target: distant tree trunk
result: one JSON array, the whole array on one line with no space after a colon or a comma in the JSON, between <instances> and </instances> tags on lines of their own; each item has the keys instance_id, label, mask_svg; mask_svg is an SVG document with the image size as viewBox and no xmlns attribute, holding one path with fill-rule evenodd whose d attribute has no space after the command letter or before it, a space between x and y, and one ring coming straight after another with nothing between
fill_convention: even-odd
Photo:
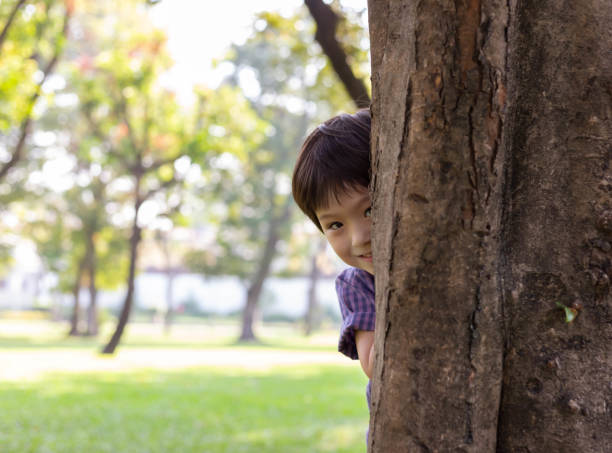
<instances>
[{"instance_id":1,"label":"distant tree trunk","mask_svg":"<svg viewBox=\"0 0 612 453\"><path fill-rule=\"evenodd\" d=\"M166 334L169 334L173 319L173 312L174 308L173 293L174 281L175 273L172 264L170 250L168 244L168 233L162 235L161 239L166 267L166 311L164 317L164 329Z\"/></svg>"},{"instance_id":2,"label":"distant tree trunk","mask_svg":"<svg viewBox=\"0 0 612 453\"><path fill-rule=\"evenodd\" d=\"M369 107L370 103L370 98L366 87L363 81L355 76L347 60L347 56L336 37L336 30L339 19L338 15L326 4L321 0L305 0L305 3L317 25L315 36L316 41L318 42L330 61L334 70L347 91L347 92L358 108Z\"/></svg>"},{"instance_id":3,"label":"distant tree trunk","mask_svg":"<svg viewBox=\"0 0 612 453\"><path fill-rule=\"evenodd\" d=\"M166 301L167 305L166 310L164 317L164 329L166 334L169 334L173 322L174 316L174 302L173 298L175 273L174 269L168 268L166 271Z\"/></svg>"},{"instance_id":4,"label":"distant tree trunk","mask_svg":"<svg viewBox=\"0 0 612 453\"><path fill-rule=\"evenodd\" d=\"M89 233L87 237L86 267L89 275L89 304L87 312L87 326L86 335L90 336L94 336L98 334L97 298L96 275L96 253L93 234Z\"/></svg>"},{"instance_id":5,"label":"distant tree trunk","mask_svg":"<svg viewBox=\"0 0 612 453\"><path fill-rule=\"evenodd\" d=\"M376 274L377 312L369 452L591 452L606 453L612 444L610 369L612 365L612 322L610 293L612 224L612 174L610 169L612 132L612 3L601 0L552 1L448 0L430 4L405 0L370 0L369 9L373 79L372 130L374 226L373 243ZM568 323L559 304L578 317Z\"/></svg>"},{"instance_id":6,"label":"distant tree trunk","mask_svg":"<svg viewBox=\"0 0 612 453\"><path fill-rule=\"evenodd\" d=\"M317 296L317 286L320 274L320 270L318 264L318 259L326 249L327 241L323 238L321 238L318 245L311 258L311 271L309 275L309 284L307 296L307 307L305 319L305 335L308 336L312 334L319 326L320 321L318 297Z\"/></svg>"},{"instance_id":7,"label":"distant tree trunk","mask_svg":"<svg viewBox=\"0 0 612 453\"><path fill-rule=\"evenodd\" d=\"M288 197L279 216L272 217L269 224L267 237L263 255L253 279L247 291L246 303L243 312L241 334L238 341L255 341L256 339L253 328L254 321L257 308L264 282L269 273L271 264L276 252L276 246L280 236L280 229L283 223L287 222L290 216L292 203L292 198Z\"/></svg>"},{"instance_id":8,"label":"distant tree trunk","mask_svg":"<svg viewBox=\"0 0 612 453\"><path fill-rule=\"evenodd\" d=\"M80 293L83 270L84 258L79 263L79 264L76 270L76 275L74 284L73 289L73 307L71 319L70 329L68 335L71 336L77 336L79 335L80 305Z\"/></svg>"},{"instance_id":9,"label":"distant tree trunk","mask_svg":"<svg viewBox=\"0 0 612 453\"><path fill-rule=\"evenodd\" d=\"M251 284L247 291L247 297L245 307L242 316L242 325L241 334L238 340L242 342L249 341L256 341L256 338L253 327L260 294L265 278L261 278L261 282L259 285Z\"/></svg>"},{"instance_id":10,"label":"distant tree trunk","mask_svg":"<svg viewBox=\"0 0 612 453\"><path fill-rule=\"evenodd\" d=\"M141 238L141 229L138 225L138 213L142 202L140 192L140 188L141 178L137 174L136 178L135 197L135 209L131 235L130 240L130 248L129 269L127 281L127 292L122 307L119 320L116 329L108 343L104 348L102 353L107 354L112 354L118 345L130 315L133 303L135 284L135 276L138 257L138 248Z\"/></svg>"}]
</instances>

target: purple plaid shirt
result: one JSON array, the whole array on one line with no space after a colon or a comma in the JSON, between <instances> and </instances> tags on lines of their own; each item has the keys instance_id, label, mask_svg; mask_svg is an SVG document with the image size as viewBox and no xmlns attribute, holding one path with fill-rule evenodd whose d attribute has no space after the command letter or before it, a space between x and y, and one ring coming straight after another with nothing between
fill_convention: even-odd
<instances>
[{"instance_id":1,"label":"purple plaid shirt","mask_svg":"<svg viewBox=\"0 0 612 453\"><path fill-rule=\"evenodd\" d=\"M352 359L358 359L358 355L355 340L355 330L375 331L375 300L374 277L366 271L356 268L348 268L338 276L335 283L341 312L343 320L340 335L338 350ZM366 390L368 408L370 408L370 395L371 385L369 381Z\"/></svg>"}]
</instances>

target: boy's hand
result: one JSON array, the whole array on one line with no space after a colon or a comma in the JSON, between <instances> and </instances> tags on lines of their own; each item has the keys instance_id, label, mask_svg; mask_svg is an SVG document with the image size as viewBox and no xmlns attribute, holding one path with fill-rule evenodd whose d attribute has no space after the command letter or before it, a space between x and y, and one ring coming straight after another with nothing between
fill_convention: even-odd
<instances>
[{"instance_id":1,"label":"boy's hand","mask_svg":"<svg viewBox=\"0 0 612 453\"><path fill-rule=\"evenodd\" d=\"M357 330L355 333L355 338L357 350L361 366L368 378L371 378L373 368L374 352L373 350L374 346L374 331L369 331Z\"/></svg>"}]
</instances>

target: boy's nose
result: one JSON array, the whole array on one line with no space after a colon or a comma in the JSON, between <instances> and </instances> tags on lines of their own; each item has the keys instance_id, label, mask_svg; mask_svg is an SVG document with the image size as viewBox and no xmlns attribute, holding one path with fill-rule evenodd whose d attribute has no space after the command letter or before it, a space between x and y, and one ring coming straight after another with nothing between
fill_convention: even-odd
<instances>
[{"instance_id":1,"label":"boy's nose","mask_svg":"<svg viewBox=\"0 0 612 453\"><path fill-rule=\"evenodd\" d=\"M367 244L371 241L370 224L356 227L353 232L352 239L352 244L355 248L355 246L361 246Z\"/></svg>"}]
</instances>

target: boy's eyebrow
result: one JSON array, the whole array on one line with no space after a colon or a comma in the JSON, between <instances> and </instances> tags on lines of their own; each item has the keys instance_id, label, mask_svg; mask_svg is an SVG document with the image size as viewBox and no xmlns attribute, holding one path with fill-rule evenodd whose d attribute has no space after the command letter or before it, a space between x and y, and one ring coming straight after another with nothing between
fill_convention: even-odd
<instances>
[{"instance_id":1,"label":"boy's eyebrow","mask_svg":"<svg viewBox=\"0 0 612 453\"><path fill-rule=\"evenodd\" d=\"M367 191L364 195L355 202L355 206L360 206L365 203L365 201L371 202L370 201L370 196L368 192ZM334 217L338 215L334 212L328 212L330 213L325 213L321 215L316 215L320 222L321 221L327 218Z\"/></svg>"},{"instance_id":2,"label":"boy's eyebrow","mask_svg":"<svg viewBox=\"0 0 612 453\"><path fill-rule=\"evenodd\" d=\"M329 213L321 216L317 216L320 221L321 221L327 218L335 217L335 214L333 213Z\"/></svg>"}]
</instances>

